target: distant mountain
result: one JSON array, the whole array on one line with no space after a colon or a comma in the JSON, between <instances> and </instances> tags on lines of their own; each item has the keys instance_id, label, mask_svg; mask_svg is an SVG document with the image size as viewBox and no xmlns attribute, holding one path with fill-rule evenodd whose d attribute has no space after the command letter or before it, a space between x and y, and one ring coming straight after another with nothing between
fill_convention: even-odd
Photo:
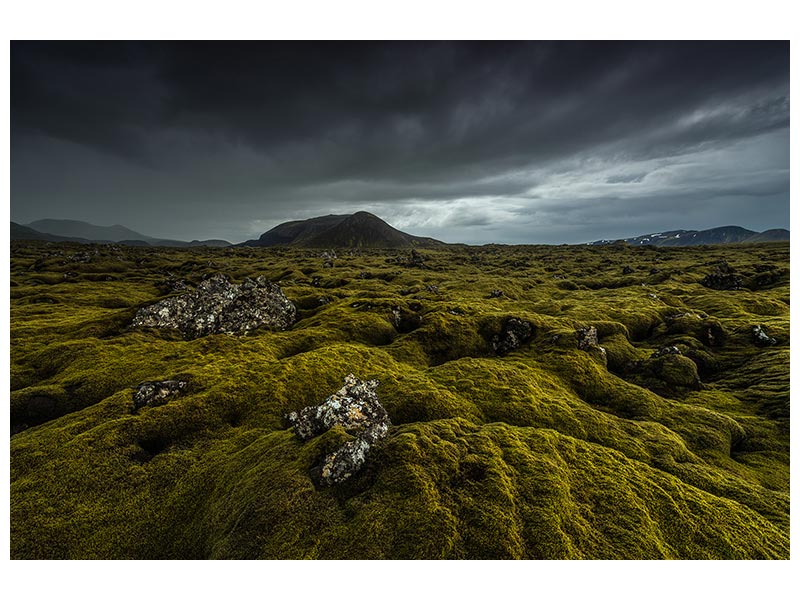
<instances>
[{"instance_id":1,"label":"distant mountain","mask_svg":"<svg viewBox=\"0 0 800 600\"><path fill-rule=\"evenodd\" d=\"M624 242L630 245L685 246L692 246L718 244L749 243L790 240L790 232L785 229L772 229L760 233L736 226L726 226L703 230L678 230L648 234L619 240L598 240L588 245L605 245Z\"/></svg>"},{"instance_id":2,"label":"distant mountain","mask_svg":"<svg viewBox=\"0 0 800 600\"><path fill-rule=\"evenodd\" d=\"M30 223L26 226L40 232L65 237L81 238L91 240L118 242L125 240L136 240L149 242L152 238L120 225L106 226L98 226L83 221L54 219L42 219Z\"/></svg>"},{"instance_id":3,"label":"distant mountain","mask_svg":"<svg viewBox=\"0 0 800 600\"><path fill-rule=\"evenodd\" d=\"M249 240L240 245L247 246L263 246L286 245L322 248L347 247L362 248L392 248L429 247L443 245L443 242L430 238L414 236L395 229L373 214L362 211L349 215L331 215L299 221L292 221L281 224L266 232L257 240Z\"/></svg>"},{"instance_id":4,"label":"distant mountain","mask_svg":"<svg viewBox=\"0 0 800 600\"><path fill-rule=\"evenodd\" d=\"M132 246L167 246L176 247L199 246L210 246L223 247L231 245L228 241L215 239L202 241L195 240L188 242L176 240L156 238L142 234L121 225L105 226L97 226L84 221L57 219L43 219L29 223L26 227L14 224L39 234L44 237L20 237L33 235L19 230L18 237L14 237L14 233L12 225L12 239L41 239L47 241L74 241L82 243L115 243ZM60 239L50 239L45 236L53 236Z\"/></svg>"},{"instance_id":5,"label":"distant mountain","mask_svg":"<svg viewBox=\"0 0 800 600\"><path fill-rule=\"evenodd\" d=\"M10 224L10 240L35 240L51 242L65 242L88 243L92 241L81 238L77 238L54 235L37 231L29 227L21 225L12 221Z\"/></svg>"}]
</instances>

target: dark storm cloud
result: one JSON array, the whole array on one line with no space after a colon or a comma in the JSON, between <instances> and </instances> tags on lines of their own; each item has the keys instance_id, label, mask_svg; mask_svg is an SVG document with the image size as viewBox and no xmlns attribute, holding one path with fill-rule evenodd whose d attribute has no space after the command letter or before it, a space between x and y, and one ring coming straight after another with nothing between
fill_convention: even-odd
<instances>
[{"instance_id":1,"label":"dark storm cloud","mask_svg":"<svg viewBox=\"0 0 800 600\"><path fill-rule=\"evenodd\" d=\"M739 213L730 214L731 197L777 196L773 214L760 220L779 226L788 224L788 42L636 43L284 43L136 43L11 43L12 157L12 215L24 221L49 216L116 219L156 234L189 237L227 236L242 239L287 218L370 208L396 225L450 239L484 241L481 231L502 241L538 241L563 214L575 220L574 230L556 242L608 237L599 215L635 208L643 225L663 219L663 204L687 197L710 204L723 221L754 227L752 204L734 203ZM516 232L518 214L538 215L523 232Z\"/></svg>"}]
</instances>

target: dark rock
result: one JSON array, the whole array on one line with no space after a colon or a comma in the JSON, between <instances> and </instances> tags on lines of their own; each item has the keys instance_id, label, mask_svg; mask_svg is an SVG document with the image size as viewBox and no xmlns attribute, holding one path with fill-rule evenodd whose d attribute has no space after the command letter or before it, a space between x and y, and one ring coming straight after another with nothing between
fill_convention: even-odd
<instances>
[{"instance_id":1,"label":"dark rock","mask_svg":"<svg viewBox=\"0 0 800 600\"><path fill-rule=\"evenodd\" d=\"M665 346L660 348L653 353L650 358L653 359L669 355L682 355L681 351L675 346Z\"/></svg>"},{"instance_id":2,"label":"dark rock","mask_svg":"<svg viewBox=\"0 0 800 600\"><path fill-rule=\"evenodd\" d=\"M654 267L650 269L649 272L651 275L659 273L659 269Z\"/></svg>"},{"instance_id":3,"label":"dark rock","mask_svg":"<svg viewBox=\"0 0 800 600\"><path fill-rule=\"evenodd\" d=\"M439 287L436 285L426 285L426 291L430 293L437 294L439 294Z\"/></svg>"},{"instance_id":4,"label":"dark rock","mask_svg":"<svg viewBox=\"0 0 800 600\"><path fill-rule=\"evenodd\" d=\"M346 480L359 471L366 461L368 453L377 442L385 437L391 424L388 414L379 401L375 389L380 383L376 380L363 381L350 374L345 377L344 386L318 406L305 407L301 411L285 414L285 419L293 428L296 435L303 440L308 440L327 431L335 425L339 425L356 438L345 443L336 451L326 456L314 473L319 485L332 485Z\"/></svg>"},{"instance_id":5,"label":"dark rock","mask_svg":"<svg viewBox=\"0 0 800 600\"><path fill-rule=\"evenodd\" d=\"M167 380L163 381L149 381L143 382L136 386L136 390L133 395L133 413L145 406L156 406L166 403L167 399L177 394L186 388L189 382L174 380Z\"/></svg>"},{"instance_id":6,"label":"dark rock","mask_svg":"<svg viewBox=\"0 0 800 600\"><path fill-rule=\"evenodd\" d=\"M490 298L499 298L504 296L504 292L503 291L498 289L495 289L490 292L489 297Z\"/></svg>"},{"instance_id":7,"label":"dark rock","mask_svg":"<svg viewBox=\"0 0 800 600\"><path fill-rule=\"evenodd\" d=\"M633 269L629 266L625 265L622 269L622 274L624 275L628 275L634 273L634 269Z\"/></svg>"},{"instance_id":8,"label":"dark rock","mask_svg":"<svg viewBox=\"0 0 800 600\"><path fill-rule=\"evenodd\" d=\"M715 267L714 271L708 274L701 280L701 284L707 288L719 290L731 290L740 289L743 284L742 277L736 274L726 261L720 261Z\"/></svg>"},{"instance_id":9,"label":"dark rock","mask_svg":"<svg viewBox=\"0 0 800 600\"><path fill-rule=\"evenodd\" d=\"M222 333L232 334L250 331L262 325L274 330L284 330L294 323L296 316L296 308L285 296L279 286L261 277L255 280L247 279L240 285L230 283L226 276L218 274L204 281L192 292L165 299L153 305L142 308L136 313L132 323L132 327L159 327L179 329L188 340L211 334Z\"/></svg>"},{"instance_id":10,"label":"dark rock","mask_svg":"<svg viewBox=\"0 0 800 600\"><path fill-rule=\"evenodd\" d=\"M167 273L167 276L160 282L156 284L159 290L165 293L185 292L192 289L190 285L185 281L179 278L172 273Z\"/></svg>"},{"instance_id":11,"label":"dark rock","mask_svg":"<svg viewBox=\"0 0 800 600\"><path fill-rule=\"evenodd\" d=\"M519 348L531 338L533 334L533 326L530 322L514 317L510 317L506 321L500 334L493 337L492 344L494 351L499 355L504 355Z\"/></svg>"},{"instance_id":12,"label":"dark rock","mask_svg":"<svg viewBox=\"0 0 800 600\"><path fill-rule=\"evenodd\" d=\"M419 268L428 268L424 261L426 259L416 249L412 249L409 259L405 264L406 267Z\"/></svg>"},{"instance_id":13,"label":"dark rock","mask_svg":"<svg viewBox=\"0 0 800 600\"><path fill-rule=\"evenodd\" d=\"M778 342L776 339L769 336L761 325L756 325L752 327L752 331L754 339L755 344L758 346L769 346L774 345Z\"/></svg>"}]
</instances>

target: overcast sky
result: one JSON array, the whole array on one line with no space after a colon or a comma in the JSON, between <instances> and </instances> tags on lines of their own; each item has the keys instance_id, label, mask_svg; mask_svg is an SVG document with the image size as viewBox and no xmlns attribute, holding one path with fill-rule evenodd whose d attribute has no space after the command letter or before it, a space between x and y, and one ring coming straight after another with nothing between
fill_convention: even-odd
<instances>
[{"instance_id":1,"label":"overcast sky","mask_svg":"<svg viewBox=\"0 0 800 600\"><path fill-rule=\"evenodd\" d=\"M255 237L282 221L367 210L406 232L466 243L575 243L675 229L699 229L734 224L757 230L789 226L789 44L783 42L505 43L145 43L11 42L11 219L24 224L40 218L72 218L103 225L121 224L151 236L184 239L223 238L235 242Z\"/></svg>"}]
</instances>

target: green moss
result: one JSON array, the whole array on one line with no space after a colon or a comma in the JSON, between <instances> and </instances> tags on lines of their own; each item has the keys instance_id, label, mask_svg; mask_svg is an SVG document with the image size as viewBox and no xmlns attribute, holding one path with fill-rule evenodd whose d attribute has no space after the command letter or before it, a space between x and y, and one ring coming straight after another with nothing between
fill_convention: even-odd
<instances>
[{"instance_id":1,"label":"green moss","mask_svg":"<svg viewBox=\"0 0 800 600\"><path fill-rule=\"evenodd\" d=\"M290 249L115 249L99 247L88 263L65 262L67 256L86 248L13 243L11 266L11 554L16 558L787 558L789 553L789 371L788 244L720 248L532 247L450 248L426 251L428 270L399 267L394 250L342 253L331 269L314 252ZM158 285L169 272L195 283L220 270L237 280L262 274L278 281L299 308L299 321L285 333L259 330L242 337L219 335L187 341L174 332L129 330L134 310L165 296ZM377 391L393 422L389 437L374 448L364 469L339 487L315 489L308 471L350 436L338 427L304 444L283 426L282 414L323 401L349 373L381 380ZM714 291L697 284L710 262L724 259L747 278L774 270L776 278L747 290ZM131 414L133 386L143 380L189 379L191 388L163 404ZM497 357L491 343L511 316L531 322L533 337L505 356ZM595 325L605 357L577 349L576 328ZM762 324L779 343L760 349L752 340L752 324ZM654 350L676 344L683 355L649 359ZM648 275L655 260L661 273ZM635 271L622 277L622 265Z\"/></svg>"}]
</instances>

